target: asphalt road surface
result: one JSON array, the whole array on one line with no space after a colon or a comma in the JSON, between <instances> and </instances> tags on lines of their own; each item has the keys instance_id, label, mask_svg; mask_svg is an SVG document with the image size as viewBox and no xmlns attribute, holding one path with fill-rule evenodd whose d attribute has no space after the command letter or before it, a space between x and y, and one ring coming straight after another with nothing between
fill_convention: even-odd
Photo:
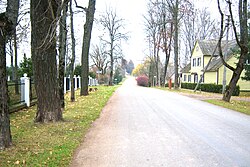
<instances>
[{"instance_id":1,"label":"asphalt road surface","mask_svg":"<svg viewBox=\"0 0 250 167\"><path fill-rule=\"evenodd\" d=\"M136 82L133 78L129 78L125 82L114 94L103 111L100 118L95 122L85 138L83 144L76 150L71 166L74 167L160 167L198 167L202 166L207 167L212 167L216 166L223 167L250 167L250 116L245 115L237 112L212 105L198 100L161 90L136 86Z\"/></svg>"}]
</instances>

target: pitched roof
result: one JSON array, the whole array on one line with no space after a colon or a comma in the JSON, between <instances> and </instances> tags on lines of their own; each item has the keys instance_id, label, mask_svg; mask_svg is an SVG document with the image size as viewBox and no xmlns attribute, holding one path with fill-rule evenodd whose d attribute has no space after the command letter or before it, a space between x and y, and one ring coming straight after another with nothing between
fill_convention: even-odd
<instances>
[{"instance_id":1,"label":"pitched roof","mask_svg":"<svg viewBox=\"0 0 250 167\"><path fill-rule=\"evenodd\" d=\"M218 41L214 40L206 41L208 40L199 40L197 41L202 51L203 55L212 56L213 53ZM207 71L215 71L223 65L221 58L220 59L218 48L217 48L211 61L207 69ZM229 41L228 42L228 52L226 56L226 61L233 57L233 49L234 51L237 47L237 45L235 41L233 40ZM226 54L226 41L222 41L221 48L222 46L222 53L225 54Z\"/></svg>"},{"instance_id":2,"label":"pitched roof","mask_svg":"<svg viewBox=\"0 0 250 167\"><path fill-rule=\"evenodd\" d=\"M214 50L215 49L218 42L218 40L197 40L198 43L203 54L204 55L212 56L211 55L213 54ZM235 48L236 44L235 40L231 40L229 41L228 42L228 46L229 50L227 51L229 51L228 55L230 55L232 52L232 48ZM221 48L222 46L222 52L225 53L226 51L226 41L222 41ZM220 54L219 53L218 48L217 48L214 55L216 56Z\"/></svg>"}]
</instances>

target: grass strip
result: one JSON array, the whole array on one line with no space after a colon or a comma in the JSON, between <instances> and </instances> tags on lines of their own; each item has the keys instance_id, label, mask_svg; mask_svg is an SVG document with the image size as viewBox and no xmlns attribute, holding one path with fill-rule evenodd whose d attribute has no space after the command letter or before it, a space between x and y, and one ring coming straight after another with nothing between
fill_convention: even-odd
<instances>
[{"instance_id":1,"label":"grass strip","mask_svg":"<svg viewBox=\"0 0 250 167\"><path fill-rule=\"evenodd\" d=\"M210 100L204 100L204 101L226 108L240 112L245 114L250 115L250 103L249 101L245 101L231 100L231 102L226 102L222 100L212 99L208 99Z\"/></svg>"},{"instance_id":2,"label":"grass strip","mask_svg":"<svg viewBox=\"0 0 250 167\"><path fill-rule=\"evenodd\" d=\"M34 119L36 111L36 106L21 111L10 115L11 124L11 128L13 143L12 147L0 152L0 166L4 167L13 166L34 166L32 167L41 166L58 166L62 167L67 166L70 164L74 150L79 146L83 139L83 137L93 121L97 119L100 115L101 111L118 86L97 86L98 90L94 92L91 92L89 96L79 96L79 91L76 92L76 102L70 102L70 92L65 96L66 102L66 107L63 116L65 121L56 123L40 124L35 124Z\"/></svg>"}]
</instances>

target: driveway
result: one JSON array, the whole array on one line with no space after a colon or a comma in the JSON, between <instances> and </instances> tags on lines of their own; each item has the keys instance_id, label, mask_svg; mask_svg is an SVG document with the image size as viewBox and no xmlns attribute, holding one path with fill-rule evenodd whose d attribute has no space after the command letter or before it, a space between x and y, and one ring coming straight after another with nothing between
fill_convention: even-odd
<instances>
[{"instance_id":1,"label":"driveway","mask_svg":"<svg viewBox=\"0 0 250 167\"><path fill-rule=\"evenodd\" d=\"M191 98L173 93L155 89L136 86L136 82L133 78L129 78L125 82L113 95L104 109L99 119L95 122L85 138L82 144L75 152L71 167L160 167L162 166L166 167L198 167L202 166L207 167L215 166L224 167L231 167L238 166L245 167L250 166L250 116L249 116Z\"/></svg>"}]
</instances>

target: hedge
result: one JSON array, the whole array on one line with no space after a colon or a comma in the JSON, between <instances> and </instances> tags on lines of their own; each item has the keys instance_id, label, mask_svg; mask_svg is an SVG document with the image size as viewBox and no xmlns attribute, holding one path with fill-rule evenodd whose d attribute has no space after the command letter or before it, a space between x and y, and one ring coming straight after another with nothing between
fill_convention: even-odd
<instances>
[{"instance_id":1,"label":"hedge","mask_svg":"<svg viewBox=\"0 0 250 167\"><path fill-rule=\"evenodd\" d=\"M218 93L222 93L222 91L223 85L210 84L206 84L202 83L204 84L200 84L198 88L198 90L200 90L206 92ZM194 90L197 84L198 83L183 83L182 82L181 87L186 89L190 89ZM236 88L233 93L233 96L239 96L240 92L240 88L237 84ZM228 86L226 86L226 89L228 89Z\"/></svg>"}]
</instances>

